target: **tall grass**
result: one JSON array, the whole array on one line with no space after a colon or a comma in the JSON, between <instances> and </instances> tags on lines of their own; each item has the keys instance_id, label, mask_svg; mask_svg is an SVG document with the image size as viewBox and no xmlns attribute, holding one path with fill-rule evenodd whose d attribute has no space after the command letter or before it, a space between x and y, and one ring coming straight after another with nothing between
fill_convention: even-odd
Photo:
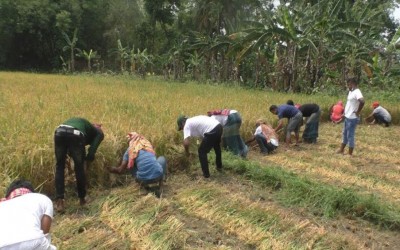
<instances>
[{"instance_id":1,"label":"tall grass","mask_svg":"<svg viewBox=\"0 0 400 250\"><path fill-rule=\"evenodd\" d=\"M91 183L106 185L108 181L108 174L104 167L117 163L127 145L125 138L127 132L136 131L146 136L154 145L158 154L165 154L170 161L172 169L186 163L184 159L180 158L181 148L175 146L181 142L182 135L176 131L176 118L180 113L192 116L206 113L209 109L224 108L237 109L243 117L242 133L245 138L250 137L254 129L254 121L262 117L271 123L278 119L267 110L270 105L285 103L287 99L292 99L297 103L317 102L324 110L328 110L331 104L337 102L337 97L318 95L310 96L242 89L237 87L228 88L223 86L167 82L157 79L143 81L126 76L72 76L0 72L0 174L4 181L0 185L0 191L4 190L10 181L18 176L30 179L37 186L43 183L43 191L52 193L53 187L55 158L54 154L53 135L56 127L68 118L75 116L84 117L91 121L103 124L105 139L99 147L95 161L91 166ZM390 106L398 110L399 104Z\"/></svg>"}]
</instances>

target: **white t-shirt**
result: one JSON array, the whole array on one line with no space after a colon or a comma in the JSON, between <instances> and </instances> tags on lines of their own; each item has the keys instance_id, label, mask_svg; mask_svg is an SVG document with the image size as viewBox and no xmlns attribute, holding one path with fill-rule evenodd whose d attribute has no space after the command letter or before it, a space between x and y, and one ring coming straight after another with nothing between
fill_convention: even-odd
<instances>
[{"instance_id":1,"label":"white t-shirt","mask_svg":"<svg viewBox=\"0 0 400 250\"><path fill-rule=\"evenodd\" d=\"M197 116L190 118L188 118L185 123L185 125L183 129L184 135L184 139L188 138L189 137L199 137L203 138L205 133L207 133L214 129L218 124L219 126L219 122L213 118L203 115L199 115L201 116Z\"/></svg>"},{"instance_id":2,"label":"white t-shirt","mask_svg":"<svg viewBox=\"0 0 400 250\"><path fill-rule=\"evenodd\" d=\"M360 90L358 88L351 91L349 91L345 108L345 112L344 113L345 117L349 119L353 119L357 118L357 117L356 113L359 107L359 99L363 98L363 96Z\"/></svg>"},{"instance_id":3,"label":"white t-shirt","mask_svg":"<svg viewBox=\"0 0 400 250\"><path fill-rule=\"evenodd\" d=\"M228 116L226 115L212 115L211 117L215 119L223 126L225 126L227 122L228 118ZM237 111L235 110L230 110L229 114L237 113Z\"/></svg>"},{"instance_id":4,"label":"white t-shirt","mask_svg":"<svg viewBox=\"0 0 400 250\"><path fill-rule=\"evenodd\" d=\"M384 108L380 106L379 106L372 111L374 112L372 113L377 114L381 116L385 119L386 122L391 122L391 116L389 112Z\"/></svg>"},{"instance_id":5,"label":"white t-shirt","mask_svg":"<svg viewBox=\"0 0 400 250\"><path fill-rule=\"evenodd\" d=\"M29 193L6 201L0 202L0 248L6 246L17 243L46 237L41 229L41 220L43 215L47 215L53 219L53 205L51 200L45 195L37 193Z\"/></svg>"}]
</instances>

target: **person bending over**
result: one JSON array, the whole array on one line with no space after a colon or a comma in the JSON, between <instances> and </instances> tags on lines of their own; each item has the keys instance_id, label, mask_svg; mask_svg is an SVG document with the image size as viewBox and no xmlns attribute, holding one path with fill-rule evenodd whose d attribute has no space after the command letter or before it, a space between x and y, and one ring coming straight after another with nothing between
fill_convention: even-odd
<instances>
[{"instance_id":1,"label":"person bending over","mask_svg":"<svg viewBox=\"0 0 400 250\"><path fill-rule=\"evenodd\" d=\"M30 182L23 180L16 180L11 183L6 192L5 198L0 200L0 249L5 250L23 249L52 250L57 248L51 243L50 231L53 217L53 202L45 195L34 192L34 188Z\"/></svg>"}]
</instances>

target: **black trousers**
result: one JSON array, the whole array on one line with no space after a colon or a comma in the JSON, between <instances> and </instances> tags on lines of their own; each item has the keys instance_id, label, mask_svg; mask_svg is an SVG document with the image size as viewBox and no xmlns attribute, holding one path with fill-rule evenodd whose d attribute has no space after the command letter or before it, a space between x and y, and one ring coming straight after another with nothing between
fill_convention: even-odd
<instances>
[{"instance_id":1,"label":"black trousers","mask_svg":"<svg viewBox=\"0 0 400 250\"><path fill-rule=\"evenodd\" d=\"M384 123L387 128L389 126L389 122L386 121L383 116L377 114L373 114L374 119L375 119L378 124Z\"/></svg>"},{"instance_id":2,"label":"black trousers","mask_svg":"<svg viewBox=\"0 0 400 250\"><path fill-rule=\"evenodd\" d=\"M218 124L214 129L204 135L204 137L198 149L199 159L204 177L208 178L210 175L209 171L209 167L207 155L211 150L213 148L215 152L216 156L216 165L217 169L222 169L221 147L220 142L221 144L221 138L223 130L223 129L222 125Z\"/></svg>"},{"instance_id":3,"label":"black trousers","mask_svg":"<svg viewBox=\"0 0 400 250\"><path fill-rule=\"evenodd\" d=\"M62 132L57 132L57 129L54 136L55 151L56 163L55 184L56 192L56 199L64 199L65 188L65 184L64 182L65 176L64 172L67 153L71 156L74 162L74 170L76 179L78 196L80 198L85 198L86 194L86 182L84 170L85 148L85 137L82 135L77 135L72 133Z\"/></svg>"}]
</instances>

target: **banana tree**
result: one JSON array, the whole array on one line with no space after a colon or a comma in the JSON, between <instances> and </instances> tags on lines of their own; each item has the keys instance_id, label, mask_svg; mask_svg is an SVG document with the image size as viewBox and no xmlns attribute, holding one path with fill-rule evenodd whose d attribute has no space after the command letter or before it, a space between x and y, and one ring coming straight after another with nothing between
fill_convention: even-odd
<instances>
[{"instance_id":1,"label":"banana tree","mask_svg":"<svg viewBox=\"0 0 400 250\"><path fill-rule=\"evenodd\" d=\"M64 52L68 50L69 50L70 54L70 71L73 72L74 72L75 68L75 61L74 54L77 49L76 46L78 39L77 34L78 30L76 28L71 39L70 38L65 32L62 32L62 34L67 45L64 46L63 49Z\"/></svg>"},{"instance_id":2,"label":"banana tree","mask_svg":"<svg viewBox=\"0 0 400 250\"><path fill-rule=\"evenodd\" d=\"M128 49L128 47L124 47L120 39L118 39L117 42L117 47L110 50L111 54L115 54L116 55L120 65L120 71L122 74L125 70L125 66L126 62L129 58Z\"/></svg>"},{"instance_id":3,"label":"banana tree","mask_svg":"<svg viewBox=\"0 0 400 250\"><path fill-rule=\"evenodd\" d=\"M78 49L78 53L77 56L79 57L83 57L87 62L88 71L91 72L91 60L97 58L99 58L97 54L97 51L93 51L91 48L88 53L87 51Z\"/></svg>"}]
</instances>

